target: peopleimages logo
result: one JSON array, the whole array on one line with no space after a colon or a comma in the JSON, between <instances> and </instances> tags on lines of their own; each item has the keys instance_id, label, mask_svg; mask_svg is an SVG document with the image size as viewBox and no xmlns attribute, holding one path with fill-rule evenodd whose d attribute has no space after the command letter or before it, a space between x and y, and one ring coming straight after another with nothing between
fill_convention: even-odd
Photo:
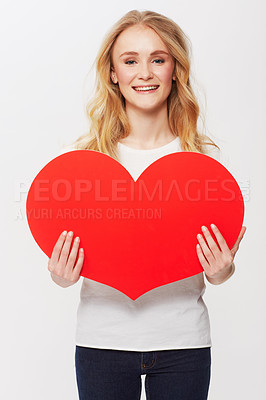
<instances>
[{"instance_id":1,"label":"peopleimages logo","mask_svg":"<svg viewBox=\"0 0 266 400\"><path fill-rule=\"evenodd\" d=\"M38 179L34 182L33 193L33 198L35 202L58 202L62 203L72 201L90 204L96 202L102 204L109 202L165 202L176 200L180 202L185 201L197 202L204 201L216 202L219 201L232 201L236 200L236 193L234 189L235 181L232 179L189 179L184 183L180 184L175 178L164 182L161 178L153 182L147 182L141 179L135 182L131 179L111 179L108 183L103 185L101 179L90 180L88 179L76 179L73 181L66 179L57 179L53 180L43 179Z\"/></svg>"}]
</instances>

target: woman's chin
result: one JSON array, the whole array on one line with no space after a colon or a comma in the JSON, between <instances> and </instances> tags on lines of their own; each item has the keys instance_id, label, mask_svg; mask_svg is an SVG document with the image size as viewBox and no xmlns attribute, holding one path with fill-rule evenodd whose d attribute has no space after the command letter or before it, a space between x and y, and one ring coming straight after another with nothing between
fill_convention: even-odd
<instances>
[{"instance_id":1,"label":"woman's chin","mask_svg":"<svg viewBox=\"0 0 266 400\"><path fill-rule=\"evenodd\" d=\"M158 110L163 108L168 105L166 100L165 103L152 102L144 101L140 101L136 104L137 103L130 103L126 101L126 107L127 111L131 109L135 109L136 110L145 112L146 111L151 112L155 111L158 112Z\"/></svg>"}]
</instances>

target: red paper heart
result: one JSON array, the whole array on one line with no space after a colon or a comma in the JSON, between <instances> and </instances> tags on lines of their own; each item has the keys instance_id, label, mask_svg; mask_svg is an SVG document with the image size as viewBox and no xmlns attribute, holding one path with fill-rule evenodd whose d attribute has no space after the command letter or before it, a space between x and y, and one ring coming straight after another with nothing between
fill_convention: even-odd
<instances>
[{"instance_id":1,"label":"red paper heart","mask_svg":"<svg viewBox=\"0 0 266 400\"><path fill-rule=\"evenodd\" d=\"M64 230L72 230L75 236L80 236L80 247L84 248L84 263L80 275L115 288L134 300L149 290L203 272L196 252L197 234L201 232L201 226L206 225L211 233L210 223L216 224L231 249L239 235L244 217L244 202L239 186L233 177L222 164L208 156L193 152L178 152L166 155L152 163L139 177L136 182L122 165L111 157L96 151L86 150L74 150L59 156L49 162L38 174L32 183L27 197L26 210L29 227L36 242L49 258L60 233ZM217 244L216 237L212 235Z\"/></svg>"}]
</instances>

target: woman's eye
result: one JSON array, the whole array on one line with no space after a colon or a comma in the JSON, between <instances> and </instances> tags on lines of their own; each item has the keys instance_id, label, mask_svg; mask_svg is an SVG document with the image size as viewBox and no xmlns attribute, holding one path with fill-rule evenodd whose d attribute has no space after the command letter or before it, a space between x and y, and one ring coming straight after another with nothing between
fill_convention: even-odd
<instances>
[{"instance_id":1,"label":"woman's eye","mask_svg":"<svg viewBox=\"0 0 266 400\"><path fill-rule=\"evenodd\" d=\"M160 63L164 63L164 60L160 59L157 59L153 61L159 61Z\"/></svg>"},{"instance_id":2,"label":"woman's eye","mask_svg":"<svg viewBox=\"0 0 266 400\"><path fill-rule=\"evenodd\" d=\"M156 62L156 64L160 64L165 62L164 61L163 59L154 59L156 60L152 60ZM134 65L132 63L136 62L133 60L129 60L124 63L128 65Z\"/></svg>"}]
</instances>

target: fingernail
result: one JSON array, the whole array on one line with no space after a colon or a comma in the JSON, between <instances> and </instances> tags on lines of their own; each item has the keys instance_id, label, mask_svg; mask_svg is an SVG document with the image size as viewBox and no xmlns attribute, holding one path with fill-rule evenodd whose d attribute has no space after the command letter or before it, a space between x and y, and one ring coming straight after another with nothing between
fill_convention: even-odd
<instances>
[{"instance_id":1,"label":"fingernail","mask_svg":"<svg viewBox=\"0 0 266 400\"><path fill-rule=\"evenodd\" d=\"M212 229L215 229L217 227L213 224L211 224Z\"/></svg>"}]
</instances>

